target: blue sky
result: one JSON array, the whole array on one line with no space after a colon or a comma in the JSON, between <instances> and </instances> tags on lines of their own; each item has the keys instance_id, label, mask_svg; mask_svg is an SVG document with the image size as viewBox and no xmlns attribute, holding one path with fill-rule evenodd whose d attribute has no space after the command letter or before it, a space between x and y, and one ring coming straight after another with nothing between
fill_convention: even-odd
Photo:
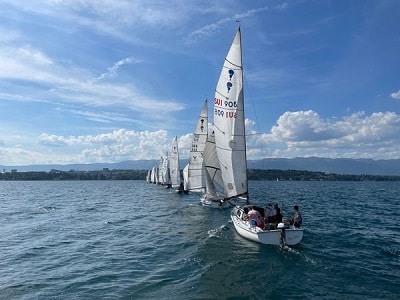
<instances>
[{"instance_id":1,"label":"blue sky","mask_svg":"<svg viewBox=\"0 0 400 300\"><path fill-rule=\"evenodd\" d=\"M248 158L279 157L289 158L310 156L385 159L400 158L400 0L373 0L333 1L323 0L281 1L202 0L196 1L159 0L135 1L68 0L0 1L0 161L1 165L25 165L29 164L115 162L140 159L157 159L168 150L174 137L178 135L181 158L187 158L195 123L205 98L209 100L210 112L215 88L224 58L240 21L242 33L246 114L248 139Z\"/></svg>"}]
</instances>

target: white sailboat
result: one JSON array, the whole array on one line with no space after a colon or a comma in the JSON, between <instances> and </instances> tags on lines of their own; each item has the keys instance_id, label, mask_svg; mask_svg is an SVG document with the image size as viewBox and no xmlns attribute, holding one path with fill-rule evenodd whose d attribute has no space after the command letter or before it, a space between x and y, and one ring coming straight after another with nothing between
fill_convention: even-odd
<instances>
[{"instance_id":1,"label":"white sailboat","mask_svg":"<svg viewBox=\"0 0 400 300\"><path fill-rule=\"evenodd\" d=\"M147 174L146 177L146 181L147 183L151 183L151 169L149 169Z\"/></svg>"},{"instance_id":2,"label":"white sailboat","mask_svg":"<svg viewBox=\"0 0 400 300\"><path fill-rule=\"evenodd\" d=\"M155 184L157 179L156 168L154 165L152 169L151 168L150 182L154 184Z\"/></svg>"},{"instance_id":3,"label":"white sailboat","mask_svg":"<svg viewBox=\"0 0 400 300\"><path fill-rule=\"evenodd\" d=\"M238 234L247 239L264 244L286 246L296 245L303 239L303 229L295 227L294 225L289 225L283 222L278 223L277 226L272 228L268 223L262 228L261 228L250 222L247 215L248 211L254 208L260 212L262 218L268 217L268 207L255 206L251 205L247 205L242 207L236 206L231 213L231 219Z\"/></svg>"},{"instance_id":4,"label":"white sailboat","mask_svg":"<svg viewBox=\"0 0 400 300\"><path fill-rule=\"evenodd\" d=\"M204 158L203 162L205 170L206 182L206 188L205 192L200 199L202 204L208 206L213 206L219 208L225 208L230 206L229 202L224 201L223 185L223 181L218 158L215 143L215 134L213 130L209 135L207 139L204 151Z\"/></svg>"},{"instance_id":5,"label":"white sailboat","mask_svg":"<svg viewBox=\"0 0 400 300\"><path fill-rule=\"evenodd\" d=\"M169 160L169 169L171 186L176 189L179 188L182 182L181 176L180 174L179 155L178 144L178 140L176 136L173 141L170 153Z\"/></svg>"},{"instance_id":6,"label":"white sailboat","mask_svg":"<svg viewBox=\"0 0 400 300\"><path fill-rule=\"evenodd\" d=\"M224 200L218 200L222 203L240 197L246 197L248 200L248 183L247 174L246 151L243 85L243 75L241 41L241 32L239 27L229 51L225 60L215 94L214 107L214 119L215 141L216 150L224 189ZM276 227L262 226L262 228L253 225L247 217L247 214L251 207L257 210L263 218L267 216L267 208L249 205L234 207L231 213L231 219L238 234L247 239L264 244L283 245L294 245L300 242L303 236L303 229L281 223Z\"/></svg>"},{"instance_id":7,"label":"white sailboat","mask_svg":"<svg viewBox=\"0 0 400 300\"><path fill-rule=\"evenodd\" d=\"M205 188L205 173L203 167L203 153L206 141L208 134L208 104L207 100L205 100L196 124L190 152L189 157L189 161L183 170L184 184L184 189L187 193L189 191L191 192L200 193L204 192Z\"/></svg>"},{"instance_id":8,"label":"white sailboat","mask_svg":"<svg viewBox=\"0 0 400 300\"><path fill-rule=\"evenodd\" d=\"M206 153L205 164L209 177L214 185L215 190L208 191L200 198L203 205L215 207L229 207L229 204L240 199L247 201L248 197L247 165L246 156L246 146L244 108L243 75L240 28L239 28L225 59L215 92L214 105L214 124L215 144L209 139L210 146Z\"/></svg>"},{"instance_id":9,"label":"white sailboat","mask_svg":"<svg viewBox=\"0 0 400 300\"><path fill-rule=\"evenodd\" d=\"M169 167L168 152L166 156L161 156L159 164L158 173L158 181L157 183L161 185L166 185L168 188L170 184L169 171Z\"/></svg>"}]
</instances>

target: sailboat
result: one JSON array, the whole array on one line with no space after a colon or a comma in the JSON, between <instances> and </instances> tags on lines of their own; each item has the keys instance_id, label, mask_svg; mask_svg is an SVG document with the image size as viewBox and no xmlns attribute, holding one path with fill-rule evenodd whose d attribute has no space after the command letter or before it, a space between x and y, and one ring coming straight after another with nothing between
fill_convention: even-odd
<instances>
[{"instance_id":1,"label":"sailboat","mask_svg":"<svg viewBox=\"0 0 400 300\"><path fill-rule=\"evenodd\" d=\"M205 177L206 187L205 192L200 199L202 204L208 206L212 206L220 208L226 208L230 206L228 201L224 201L224 193L219 191L223 188L223 181L220 169L219 161L217 155L215 143L215 134L213 130L209 135L207 139L204 151L204 158L203 162L205 170ZM218 185L219 190L217 188Z\"/></svg>"},{"instance_id":2,"label":"sailboat","mask_svg":"<svg viewBox=\"0 0 400 300\"><path fill-rule=\"evenodd\" d=\"M146 181L147 183L151 183L151 169L149 169L147 174L146 177Z\"/></svg>"},{"instance_id":3,"label":"sailboat","mask_svg":"<svg viewBox=\"0 0 400 300\"><path fill-rule=\"evenodd\" d=\"M158 180L157 167L155 166L154 165L151 171L151 181L150 181L151 183L156 184L158 183Z\"/></svg>"},{"instance_id":4,"label":"sailboat","mask_svg":"<svg viewBox=\"0 0 400 300\"><path fill-rule=\"evenodd\" d=\"M181 185L182 181L181 178L179 161L178 140L176 136L173 141L170 153L169 160L169 168L171 187L175 189L179 189Z\"/></svg>"},{"instance_id":5,"label":"sailboat","mask_svg":"<svg viewBox=\"0 0 400 300\"><path fill-rule=\"evenodd\" d=\"M242 60L240 27L236 34L225 59L219 79L216 86L214 102L214 128L215 142L210 138L208 142L210 145L209 149L205 155L205 165L208 175L209 182L214 190L207 190L205 194L201 197L201 204L214 207L228 207L234 202L241 200L248 200L248 190L245 131L244 105L243 82L243 73Z\"/></svg>"},{"instance_id":6,"label":"sailboat","mask_svg":"<svg viewBox=\"0 0 400 300\"><path fill-rule=\"evenodd\" d=\"M172 187L171 186L169 170L169 163L168 154L167 152L166 156L161 156L159 164L158 173L158 181L157 183L161 185L165 185L168 188Z\"/></svg>"},{"instance_id":7,"label":"sailboat","mask_svg":"<svg viewBox=\"0 0 400 300\"><path fill-rule=\"evenodd\" d=\"M224 200L216 199L223 204L231 199L236 199L244 196L248 201L248 187L246 153L245 123L244 112L243 75L241 39L241 33L239 26L233 41L224 63L219 81L216 88L214 104L214 120L215 144L224 190ZM267 208L247 204L243 206L235 206L231 212L231 219L238 234L247 239L264 244L283 245L294 245L300 242L303 236L303 229L281 223L274 227L265 226L259 227L254 225L247 217L248 212L252 207L259 212L262 218L268 217L268 212Z\"/></svg>"},{"instance_id":8,"label":"sailboat","mask_svg":"<svg viewBox=\"0 0 400 300\"><path fill-rule=\"evenodd\" d=\"M183 170L184 184L184 190L187 192L203 193L205 189L205 174L203 166L203 153L206 141L208 134L208 103L206 98L203 105L199 116L196 125L193 138L189 156L189 161Z\"/></svg>"}]
</instances>

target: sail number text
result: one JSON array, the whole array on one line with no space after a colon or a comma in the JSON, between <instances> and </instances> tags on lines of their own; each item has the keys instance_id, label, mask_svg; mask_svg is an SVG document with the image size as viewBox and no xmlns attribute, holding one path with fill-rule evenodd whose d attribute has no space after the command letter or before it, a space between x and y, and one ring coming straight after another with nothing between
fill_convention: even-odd
<instances>
[{"instance_id":1,"label":"sail number text","mask_svg":"<svg viewBox=\"0 0 400 300\"><path fill-rule=\"evenodd\" d=\"M237 102L235 101L230 101L226 100L224 101L220 99L216 98L214 100L214 115L216 116L228 118L236 118L237 116L236 112L234 111L227 111L223 108L232 109L238 108L237 107ZM219 105L222 108L218 108Z\"/></svg>"},{"instance_id":2,"label":"sail number text","mask_svg":"<svg viewBox=\"0 0 400 300\"><path fill-rule=\"evenodd\" d=\"M214 105L215 105L227 108L237 108L237 102L235 101L230 101L226 100L224 101L220 99L216 98L214 100Z\"/></svg>"}]
</instances>

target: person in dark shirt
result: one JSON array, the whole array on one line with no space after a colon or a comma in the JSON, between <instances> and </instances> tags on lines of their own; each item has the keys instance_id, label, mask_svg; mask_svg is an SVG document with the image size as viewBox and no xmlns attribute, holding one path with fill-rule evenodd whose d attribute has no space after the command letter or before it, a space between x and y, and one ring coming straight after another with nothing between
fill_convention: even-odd
<instances>
[{"instance_id":1,"label":"person in dark shirt","mask_svg":"<svg viewBox=\"0 0 400 300\"><path fill-rule=\"evenodd\" d=\"M293 208L295 213L293 217L294 218L292 218L288 220L290 225L294 225L295 228L300 228L302 224L302 216L299 210L299 206L295 204Z\"/></svg>"}]
</instances>

